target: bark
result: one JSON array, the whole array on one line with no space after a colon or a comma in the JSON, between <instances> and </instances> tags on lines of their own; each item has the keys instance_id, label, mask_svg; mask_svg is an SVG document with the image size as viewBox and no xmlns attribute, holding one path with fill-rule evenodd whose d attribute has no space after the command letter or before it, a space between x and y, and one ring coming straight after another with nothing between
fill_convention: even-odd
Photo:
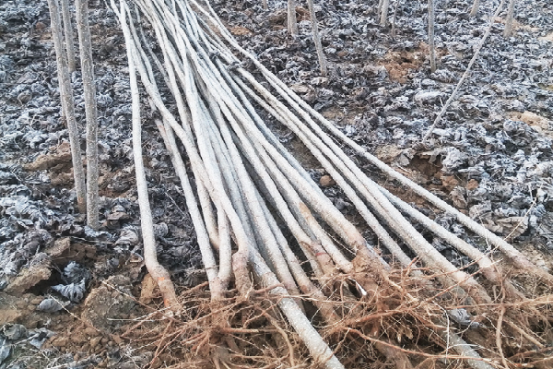
<instances>
[{"instance_id":1,"label":"bark","mask_svg":"<svg viewBox=\"0 0 554 369\"><path fill-rule=\"evenodd\" d=\"M69 7L68 0L61 0L61 4L63 21L63 25L65 36L65 44L66 48L68 65L69 73L75 72L76 68L76 60L73 40L74 40L73 30L71 21L71 17Z\"/></svg>"},{"instance_id":2,"label":"bark","mask_svg":"<svg viewBox=\"0 0 554 369\"><path fill-rule=\"evenodd\" d=\"M98 227L98 158L97 134L98 129L96 95L92 54L92 48L91 37L88 18L88 0L76 0L75 4L80 53L82 78L83 82L86 120L86 147L87 169L87 179L86 183L87 189L87 225L96 230Z\"/></svg>"},{"instance_id":3,"label":"bark","mask_svg":"<svg viewBox=\"0 0 554 369\"><path fill-rule=\"evenodd\" d=\"M480 1L481 0L474 0L470 14L471 17L475 17L477 14L479 9Z\"/></svg>"},{"instance_id":4,"label":"bark","mask_svg":"<svg viewBox=\"0 0 554 369\"><path fill-rule=\"evenodd\" d=\"M387 21L389 4L389 0L383 0L380 10L380 26L384 26L383 27L387 25Z\"/></svg>"},{"instance_id":5,"label":"bark","mask_svg":"<svg viewBox=\"0 0 554 369\"><path fill-rule=\"evenodd\" d=\"M287 29L290 35L297 35L298 33L297 21L296 14L296 9L295 0L288 0L287 7Z\"/></svg>"},{"instance_id":6,"label":"bark","mask_svg":"<svg viewBox=\"0 0 554 369\"><path fill-rule=\"evenodd\" d=\"M85 191L85 176L82 162L79 135L75 117L74 102L67 62L63 49L63 42L59 9L57 0L48 0L50 12L52 35L56 56L58 77L63 115L66 121L69 135L72 157L77 203L80 212L84 213L86 208Z\"/></svg>"},{"instance_id":7,"label":"bark","mask_svg":"<svg viewBox=\"0 0 554 369\"><path fill-rule=\"evenodd\" d=\"M153 227L153 223L148 194L147 183L142 155L141 128L140 101L140 97L136 75L136 68L135 64L136 54L134 48L130 46L130 36L128 28L123 27L124 35L128 46L127 51L132 102L132 131L133 151L137 188L138 200L141 218L141 226L144 248L144 259L146 267L148 271L157 283L164 300L164 305L174 311L179 308L179 304L177 300L173 284L167 271L164 267L159 264L157 257L156 244ZM120 15L122 24L126 26L125 13L123 8Z\"/></svg>"},{"instance_id":8,"label":"bark","mask_svg":"<svg viewBox=\"0 0 554 369\"><path fill-rule=\"evenodd\" d=\"M515 0L510 0L508 7L508 11L506 21L504 32L504 37L509 37L511 36L513 32L514 12Z\"/></svg>"},{"instance_id":9,"label":"bark","mask_svg":"<svg viewBox=\"0 0 554 369\"><path fill-rule=\"evenodd\" d=\"M308 4L309 8L311 21L312 25L312 31L317 53L320 66L320 70L323 76L327 76L327 61L322 47L321 40L319 33L317 21L314 6L314 0L308 0Z\"/></svg>"},{"instance_id":10,"label":"bark","mask_svg":"<svg viewBox=\"0 0 554 369\"><path fill-rule=\"evenodd\" d=\"M434 32L434 2L433 0L428 0L428 38L429 46L430 68L432 73L434 73L436 69L435 53Z\"/></svg>"}]
</instances>

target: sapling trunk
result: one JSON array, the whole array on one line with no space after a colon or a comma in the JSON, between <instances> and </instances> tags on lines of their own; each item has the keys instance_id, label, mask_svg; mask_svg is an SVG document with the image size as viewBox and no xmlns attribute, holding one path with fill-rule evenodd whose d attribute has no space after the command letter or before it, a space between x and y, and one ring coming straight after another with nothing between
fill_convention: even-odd
<instances>
[{"instance_id":1,"label":"sapling trunk","mask_svg":"<svg viewBox=\"0 0 554 369\"><path fill-rule=\"evenodd\" d=\"M309 8L311 21L312 25L312 29L313 37L320 66L320 71L323 76L327 76L327 61L324 53L318 28L314 5L314 0L308 0L308 4Z\"/></svg>"},{"instance_id":2,"label":"sapling trunk","mask_svg":"<svg viewBox=\"0 0 554 369\"><path fill-rule=\"evenodd\" d=\"M287 29L290 35L296 35L298 34L298 30L296 14L296 9L295 0L288 0L287 5Z\"/></svg>"},{"instance_id":3,"label":"sapling trunk","mask_svg":"<svg viewBox=\"0 0 554 369\"><path fill-rule=\"evenodd\" d=\"M381 5L380 12L380 26L386 26L387 24L388 13L389 3L390 0L383 0Z\"/></svg>"},{"instance_id":4,"label":"sapling trunk","mask_svg":"<svg viewBox=\"0 0 554 369\"><path fill-rule=\"evenodd\" d=\"M84 93L86 122L86 147L87 169L87 179L86 183L87 189L87 225L96 230L98 227L98 170L98 154L97 133L98 129L97 114L96 91L95 86L91 36L88 18L88 0L75 0L77 26L79 42L81 66Z\"/></svg>"},{"instance_id":5,"label":"sapling trunk","mask_svg":"<svg viewBox=\"0 0 554 369\"><path fill-rule=\"evenodd\" d=\"M435 15L434 6L434 0L428 0L428 39L429 47L430 69L433 74L436 69L435 51L434 34L434 19Z\"/></svg>"},{"instance_id":6,"label":"sapling trunk","mask_svg":"<svg viewBox=\"0 0 554 369\"><path fill-rule=\"evenodd\" d=\"M510 0L509 3L508 8L508 12L507 14L505 28L503 33L504 37L509 37L511 36L513 32L514 14L515 0Z\"/></svg>"},{"instance_id":7,"label":"sapling trunk","mask_svg":"<svg viewBox=\"0 0 554 369\"><path fill-rule=\"evenodd\" d=\"M71 20L71 16L69 8L68 0L61 0L62 16L63 20L63 24L65 39L65 45L67 56L69 74L75 71L76 67L74 43L73 44L74 38L72 24Z\"/></svg>"},{"instance_id":8,"label":"sapling trunk","mask_svg":"<svg viewBox=\"0 0 554 369\"><path fill-rule=\"evenodd\" d=\"M58 77L63 115L67 124L71 149L72 159L77 200L77 205L80 212L84 213L86 210L85 187L85 175L82 163L79 134L75 117L74 104L74 100L70 80L66 57L62 47L63 41L59 13L59 9L57 0L48 0L51 22L52 35L56 56Z\"/></svg>"},{"instance_id":9,"label":"sapling trunk","mask_svg":"<svg viewBox=\"0 0 554 369\"><path fill-rule=\"evenodd\" d=\"M179 306L173 284L167 271L157 260L156 242L154 234L153 223L148 194L147 184L142 155L141 129L142 129L140 109L140 98L136 74L136 64L138 61L137 53L133 46L129 29L126 22L126 17L127 13L122 4L120 12L120 21L123 26L123 31L126 41L132 103L132 131L133 151L139 208L141 217L141 227L143 240L144 256L144 260L147 270L157 283L163 297L165 306L174 311L178 310Z\"/></svg>"},{"instance_id":10,"label":"sapling trunk","mask_svg":"<svg viewBox=\"0 0 554 369\"><path fill-rule=\"evenodd\" d=\"M477 14L479 9L480 1L481 0L474 0L473 3L470 13L471 18L472 17L475 17Z\"/></svg>"}]
</instances>

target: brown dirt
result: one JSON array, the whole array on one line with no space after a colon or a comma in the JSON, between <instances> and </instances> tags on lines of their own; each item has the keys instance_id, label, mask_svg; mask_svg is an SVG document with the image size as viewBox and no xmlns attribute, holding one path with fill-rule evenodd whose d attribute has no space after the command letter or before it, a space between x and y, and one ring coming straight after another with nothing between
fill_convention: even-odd
<instances>
[{"instance_id":1,"label":"brown dirt","mask_svg":"<svg viewBox=\"0 0 554 369\"><path fill-rule=\"evenodd\" d=\"M428 45L422 42L421 42L418 48L412 51L408 51L404 50L400 51L389 51L378 64L385 67L392 82L406 83L410 77L410 73L420 68L420 67L426 59L428 50ZM437 56L441 55L441 50L436 49Z\"/></svg>"},{"instance_id":2,"label":"brown dirt","mask_svg":"<svg viewBox=\"0 0 554 369\"><path fill-rule=\"evenodd\" d=\"M234 27L232 27L229 29L232 34L236 36L246 36L251 35L254 33L248 29L244 27L238 26Z\"/></svg>"},{"instance_id":3,"label":"brown dirt","mask_svg":"<svg viewBox=\"0 0 554 369\"><path fill-rule=\"evenodd\" d=\"M508 115L512 119L521 121L527 124L532 128L538 132L543 134L544 136L552 138L553 130L553 124L551 120L532 112L526 111L522 113L518 112L513 112Z\"/></svg>"},{"instance_id":4,"label":"brown dirt","mask_svg":"<svg viewBox=\"0 0 554 369\"><path fill-rule=\"evenodd\" d=\"M69 188L72 187L74 182L73 175L70 144L66 142L54 147L50 148L50 153L38 156L34 162L27 164L23 166L24 169L30 171L47 170L48 176L50 177L51 185L58 187L65 187Z\"/></svg>"},{"instance_id":5,"label":"brown dirt","mask_svg":"<svg viewBox=\"0 0 554 369\"><path fill-rule=\"evenodd\" d=\"M48 260L45 260L44 262L38 265L33 265L30 267L22 270L17 277L14 278L6 289L6 293L16 296L19 296L42 281L50 279L51 273Z\"/></svg>"}]
</instances>

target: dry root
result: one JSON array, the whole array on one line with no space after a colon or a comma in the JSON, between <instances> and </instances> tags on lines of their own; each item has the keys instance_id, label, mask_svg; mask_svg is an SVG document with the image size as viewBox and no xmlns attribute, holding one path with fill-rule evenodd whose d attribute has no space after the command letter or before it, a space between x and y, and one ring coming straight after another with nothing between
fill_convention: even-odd
<instances>
[{"instance_id":1,"label":"dry root","mask_svg":"<svg viewBox=\"0 0 554 369\"><path fill-rule=\"evenodd\" d=\"M382 286L371 295L362 296L352 277L343 276L326 284L334 286L326 303L332 305L340 320L333 323L326 323L319 313L313 298L299 296L312 322L346 368L423 368L444 367L467 368L469 360L474 360L473 366L508 368L546 367L552 357L552 296L530 297L523 301L510 301L499 294L495 301L486 305L467 305L453 293L441 289L429 290L429 284L396 272L391 272L389 286ZM162 325L152 315L148 319L153 321L130 325L123 336L142 345L143 349L155 353L149 367L157 367L162 363L172 368L317 368L305 346L283 316L277 305L279 298L269 293L270 288L250 290L248 301L240 297L228 297L216 303L211 300L207 284L182 292L179 298L182 306L179 318L172 318ZM458 354L455 347L461 339L472 342L472 348L482 356L478 359ZM228 293L236 295L236 290L231 289Z\"/></svg>"}]
</instances>

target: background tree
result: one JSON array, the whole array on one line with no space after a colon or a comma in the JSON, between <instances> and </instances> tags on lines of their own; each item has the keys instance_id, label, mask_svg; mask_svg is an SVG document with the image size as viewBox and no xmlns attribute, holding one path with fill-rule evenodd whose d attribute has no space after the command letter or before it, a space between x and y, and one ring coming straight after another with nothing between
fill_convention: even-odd
<instances>
[{"instance_id":1,"label":"background tree","mask_svg":"<svg viewBox=\"0 0 554 369\"><path fill-rule=\"evenodd\" d=\"M508 7L508 11L506 21L504 32L504 37L509 37L512 35L513 31L513 24L514 12L515 0L510 0Z\"/></svg>"},{"instance_id":2,"label":"background tree","mask_svg":"<svg viewBox=\"0 0 554 369\"><path fill-rule=\"evenodd\" d=\"M61 0L62 13L64 34L65 34L65 44L67 55L67 62L68 68L70 73L74 72L76 68L75 63L75 55L74 46L73 42L74 38L72 27L71 18L69 7L68 0Z\"/></svg>"},{"instance_id":3,"label":"background tree","mask_svg":"<svg viewBox=\"0 0 554 369\"><path fill-rule=\"evenodd\" d=\"M387 25L387 21L389 4L389 0L382 0L384 1L380 2L381 6L379 7L380 11L380 25L384 27L385 26Z\"/></svg>"},{"instance_id":4,"label":"background tree","mask_svg":"<svg viewBox=\"0 0 554 369\"><path fill-rule=\"evenodd\" d=\"M51 20L52 39L53 39L56 56L58 76L58 80L60 89L61 102L63 111L67 125L71 149L78 208L81 212L85 212L85 178L81 155L79 136L75 117L73 93L71 88L69 72L62 44L63 40L61 23L59 13L59 8L57 0L48 0Z\"/></svg>"},{"instance_id":5,"label":"background tree","mask_svg":"<svg viewBox=\"0 0 554 369\"><path fill-rule=\"evenodd\" d=\"M88 19L88 0L76 0L75 2L81 66L84 93L86 122L86 138L87 178L86 184L87 188L87 225L93 229L98 229L98 162L97 131L98 127L97 120L97 110L93 63L92 58L92 52L91 37Z\"/></svg>"},{"instance_id":6,"label":"background tree","mask_svg":"<svg viewBox=\"0 0 554 369\"><path fill-rule=\"evenodd\" d=\"M470 14L471 17L475 17L477 14L479 8L480 0L474 0Z\"/></svg>"},{"instance_id":7,"label":"background tree","mask_svg":"<svg viewBox=\"0 0 554 369\"><path fill-rule=\"evenodd\" d=\"M309 8L312 27L313 36L320 65L320 70L323 76L327 76L327 63L325 55L322 47L321 40L319 34L317 22L313 0L308 0L308 4Z\"/></svg>"},{"instance_id":8,"label":"background tree","mask_svg":"<svg viewBox=\"0 0 554 369\"><path fill-rule=\"evenodd\" d=\"M435 51L434 36L434 0L428 0L428 35L429 49L430 67L432 74L436 69Z\"/></svg>"},{"instance_id":9,"label":"background tree","mask_svg":"<svg viewBox=\"0 0 554 369\"><path fill-rule=\"evenodd\" d=\"M296 9L295 0L288 0L287 7L287 29L290 35L296 35L298 32L297 22L296 15Z\"/></svg>"}]
</instances>

